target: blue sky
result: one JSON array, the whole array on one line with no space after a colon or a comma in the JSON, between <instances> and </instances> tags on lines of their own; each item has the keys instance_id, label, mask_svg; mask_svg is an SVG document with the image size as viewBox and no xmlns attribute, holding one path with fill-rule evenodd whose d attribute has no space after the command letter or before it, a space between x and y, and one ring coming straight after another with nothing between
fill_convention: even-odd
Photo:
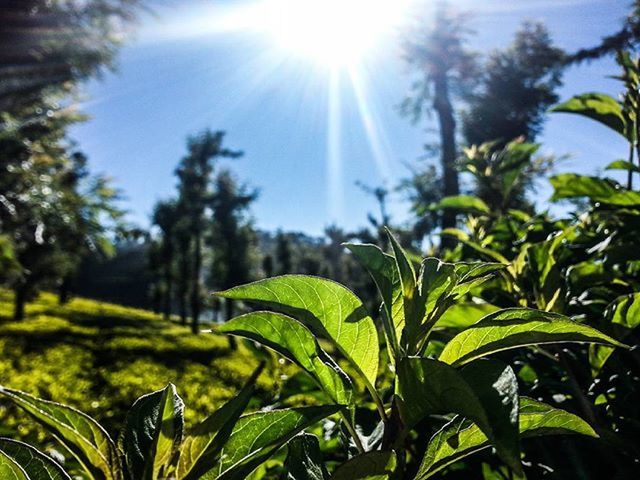
<instances>
[{"instance_id":1,"label":"blue sky","mask_svg":"<svg viewBox=\"0 0 640 480\"><path fill-rule=\"evenodd\" d=\"M122 49L117 71L87 85L81 108L91 116L91 121L74 129L73 137L89 156L93 171L110 175L128 198L126 204L134 221L146 227L154 203L175 193L174 168L183 154L186 136L208 127L227 131L227 147L244 150L244 158L227 162L240 179L260 189L261 194L252 211L259 228L297 230L317 235L332 222L351 229L365 224L367 212L376 210L374 201L353 185L358 180L373 186L384 183L391 187L409 174L408 165L419 167L423 144L436 138L426 123L415 125L398 114L398 106L409 89L411 77L399 57L397 35L386 35L358 64L357 89L345 70L332 75L328 68L286 51L265 36L247 29L220 28L219 20L245 6L247 1L163 0L152 15L145 15L135 38ZM627 11L628 0L531 0L524 2L458 0L451 2L470 14L470 25L476 32L471 47L481 52L508 44L520 23L527 18L546 22L557 44L569 50L594 44L597 39L616 30ZM592 173L625 154L624 144L606 129L574 116L552 114L540 139L544 152L572 156L560 164L557 170ZM613 60L603 60L568 70L561 98L589 90L618 94L618 83L604 77L616 72ZM397 222L407 218L407 204L398 193L393 200L392 211ZM339 85L339 105L329 100L329 84ZM551 192L544 185L537 194L542 202ZM331 151L340 153L329 166L328 158Z\"/></svg>"}]
</instances>

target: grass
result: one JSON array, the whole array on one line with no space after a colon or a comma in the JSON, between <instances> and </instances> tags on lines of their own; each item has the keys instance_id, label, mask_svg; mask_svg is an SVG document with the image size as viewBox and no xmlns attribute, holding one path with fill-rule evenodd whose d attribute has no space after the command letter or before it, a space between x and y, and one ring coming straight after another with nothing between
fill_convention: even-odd
<instances>
[{"instance_id":1,"label":"grass","mask_svg":"<svg viewBox=\"0 0 640 480\"><path fill-rule=\"evenodd\" d=\"M241 344L236 351L230 350L227 338L211 334L192 335L188 328L164 321L152 312L78 298L63 306L58 305L55 295L43 293L27 307L25 321L12 322L12 293L0 289L0 384L76 407L97 419L111 432L115 432L122 424L126 411L139 396L164 387L169 382L174 383L187 406L185 418L189 426L201 420L234 394L259 362L253 352ZM0 435L42 442L47 438L24 414L0 403ZM258 394L264 401L272 400L277 390L279 375L272 373L261 376L258 382Z\"/></svg>"}]
</instances>

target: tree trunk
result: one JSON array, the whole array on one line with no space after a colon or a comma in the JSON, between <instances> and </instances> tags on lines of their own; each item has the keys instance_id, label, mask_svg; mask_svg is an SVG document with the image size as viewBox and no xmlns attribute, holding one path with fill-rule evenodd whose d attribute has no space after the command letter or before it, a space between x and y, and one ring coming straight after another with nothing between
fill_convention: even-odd
<instances>
[{"instance_id":1,"label":"tree trunk","mask_svg":"<svg viewBox=\"0 0 640 480\"><path fill-rule=\"evenodd\" d=\"M440 127L441 147L441 165L443 176L443 192L444 196L450 196L459 195L459 183L458 172L456 168L456 145L455 134L456 124L453 109L450 98L448 80L445 72L435 75L434 82L434 100L433 107L437 113ZM442 215L442 229L456 227L456 212L447 208ZM451 239L445 237L442 241L442 247L447 248L452 247L456 243Z\"/></svg>"},{"instance_id":2,"label":"tree trunk","mask_svg":"<svg viewBox=\"0 0 640 480\"><path fill-rule=\"evenodd\" d=\"M24 285L18 285L14 290L14 310L13 319L16 321L20 321L24 319L25 315L25 308L27 296L27 287Z\"/></svg>"},{"instance_id":3,"label":"tree trunk","mask_svg":"<svg viewBox=\"0 0 640 480\"><path fill-rule=\"evenodd\" d=\"M194 266L192 274L191 310L192 318L192 332L195 334L199 333L199 320L201 308L200 287L200 276L202 265L202 244L201 233L197 231L194 240L195 241L194 250Z\"/></svg>"},{"instance_id":4,"label":"tree trunk","mask_svg":"<svg viewBox=\"0 0 640 480\"><path fill-rule=\"evenodd\" d=\"M172 299L173 287L172 261L173 253L165 255L165 285L166 289L164 293L163 304L162 310L165 321L170 321Z\"/></svg>"},{"instance_id":5,"label":"tree trunk","mask_svg":"<svg viewBox=\"0 0 640 480\"><path fill-rule=\"evenodd\" d=\"M187 304L188 282L189 281L188 274L188 246L183 246L180 262L181 266L179 289L178 295L179 311L182 325L187 326Z\"/></svg>"},{"instance_id":6,"label":"tree trunk","mask_svg":"<svg viewBox=\"0 0 640 480\"><path fill-rule=\"evenodd\" d=\"M58 299L59 305L64 305L69 302L70 296L70 286L71 280L66 276L62 281L59 288L58 293Z\"/></svg>"}]
</instances>

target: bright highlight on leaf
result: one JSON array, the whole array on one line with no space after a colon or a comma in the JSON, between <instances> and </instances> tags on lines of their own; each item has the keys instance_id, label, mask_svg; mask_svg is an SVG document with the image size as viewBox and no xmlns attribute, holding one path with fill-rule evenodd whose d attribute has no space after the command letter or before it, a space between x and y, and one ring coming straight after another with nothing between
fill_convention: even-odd
<instances>
[{"instance_id":1,"label":"bright highlight on leaf","mask_svg":"<svg viewBox=\"0 0 640 480\"><path fill-rule=\"evenodd\" d=\"M286 275L263 280L215 294L220 297L253 302L273 308L301 321L317 335L331 340L360 373L370 385L375 385L378 369L379 342L376 326L359 299L347 288L335 282L322 278L300 275Z\"/></svg>"},{"instance_id":2,"label":"bright highlight on leaf","mask_svg":"<svg viewBox=\"0 0 640 480\"><path fill-rule=\"evenodd\" d=\"M251 339L271 348L297 364L312 376L319 384L325 392L336 404L346 406L351 404L353 400L353 387L349 378L331 358L321 349L312 333L305 326L293 319L281 314L269 312L253 312L234 319L220 326L217 331Z\"/></svg>"},{"instance_id":3,"label":"bright highlight on leaf","mask_svg":"<svg viewBox=\"0 0 640 480\"><path fill-rule=\"evenodd\" d=\"M455 336L445 347L439 358L443 362L455 365L462 365L477 359L500 351L532 345L568 342L585 343L593 343L621 347L621 343L591 327L573 321L567 317L562 315L530 309L515 308L497 311L488 315L469 328Z\"/></svg>"},{"instance_id":4,"label":"bright highlight on leaf","mask_svg":"<svg viewBox=\"0 0 640 480\"><path fill-rule=\"evenodd\" d=\"M96 478L108 480L123 480L123 475L116 447L106 431L94 420L85 414L70 407L53 402L40 399L19 391L0 387L0 394L30 414L35 420L54 433L60 440L72 453L88 472L92 473Z\"/></svg>"}]
</instances>

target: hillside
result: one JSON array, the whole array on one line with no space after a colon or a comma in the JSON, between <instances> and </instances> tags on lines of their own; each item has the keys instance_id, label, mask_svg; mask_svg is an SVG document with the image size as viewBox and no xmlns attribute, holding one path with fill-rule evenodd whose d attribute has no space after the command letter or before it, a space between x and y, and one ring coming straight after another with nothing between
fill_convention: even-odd
<instances>
[{"instance_id":1,"label":"hillside","mask_svg":"<svg viewBox=\"0 0 640 480\"><path fill-rule=\"evenodd\" d=\"M27 319L18 323L11 321L12 296L7 290L0 290L0 384L80 408L102 422L112 433L121 423L127 408L141 395L161 388L171 381L176 385L187 406L186 419L188 425L202 419L218 405L230 397L249 375L257 363L254 355L241 345L237 351L230 351L226 338L210 334L192 335L188 328L165 322L158 316L146 311L83 299L75 299L65 306L58 306L56 296L45 293L27 307ZM0 405L0 434L25 438L38 432L24 414L19 414ZM278 375L263 375L259 382L259 394L270 398L275 386L272 379Z\"/></svg>"}]
</instances>

